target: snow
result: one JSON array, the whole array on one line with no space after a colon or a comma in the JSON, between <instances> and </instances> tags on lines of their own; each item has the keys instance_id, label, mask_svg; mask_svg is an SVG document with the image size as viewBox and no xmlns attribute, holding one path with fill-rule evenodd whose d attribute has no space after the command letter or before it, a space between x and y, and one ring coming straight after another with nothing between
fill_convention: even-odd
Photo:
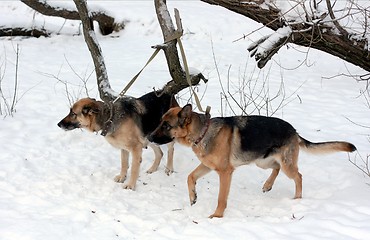
<instances>
[{"instance_id":1,"label":"snow","mask_svg":"<svg viewBox=\"0 0 370 240\"><path fill-rule=\"evenodd\" d=\"M268 37L263 43L259 44L257 49L255 50L256 52L255 53L256 57L265 58L268 54L269 51L274 48L277 44L278 43L282 41L282 39L288 39L292 32L292 30L289 26L285 26L285 27L280 28L275 32ZM253 43L252 46L254 46ZM251 48L251 46L248 47Z\"/></svg>"},{"instance_id":2,"label":"snow","mask_svg":"<svg viewBox=\"0 0 370 240\"><path fill-rule=\"evenodd\" d=\"M145 150L136 191L125 190L112 180L120 168L119 150L113 148L99 135L77 130L65 133L55 125L69 112L68 93L74 100L88 95L98 98L93 64L87 47L80 32L80 23L35 14L21 3L14 1L0 1L0 17L2 24L13 23L39 25L59 33L49 38L2 38L0 52L2 88L7 101L11 101L14 86L15 68L15 48L20 45L18 100L14 117L2 115L0 119L0 239L225 239L370 239L370 178L364 175L348 161L348 157L365 156L370 153L369 130L361 126L369 126L370 112L365 99L360 93L365 90L366 82L357 82L347 74L364 74L363 70L321 52L292 45L283 48L263 70L258 70L253 59L249 59L247 49L251 42L272 32L265 28L241 41L232 42L259 27L256 23L220 7L216 7L197 1L167 1L170 13L174 7L179 9L184 30L183 42L189 66L202 72L209 82L196 87L203 106L212 105L211 116L232 115L230 107L226 108L220 97L220 80L236 99L242 98L236 92L245 80L258 80L255 89L264 81L271 95L278 90L282 81L289 101L274 115L290 122L304 138L314 141L343 140L354 143L359 151L351 154L341 153L320 156L301 154L299 164L303 179L303 199L293 201L294 183L283 174L278 177L273 189L267 193L262 193L262 185L271 172L252 166L239 167L234 173L225 216L221 219L207 219L217 206L218 178L214 171L197 181L198 202L190 207L187 190L186 177L199 163L192 151L176 143L174 161L175 173L168 177L164 171L166 153L157 173L149 174L144 173L151 166L154 155L151 150ZM113 89L118 93L140 69L152 53L150 46L162 43L162 35L155 13L152 1L93 1L127 22L126 29L110 36L96 36L101 46ZM128 92L132 96L139 96L163 85L170 79L164 55L160 53L148 66ZM186 104L191 95L188 89L178 93L181 105ZM236 112L241 112L230 102Z\"/></svg>"}]
</instances>

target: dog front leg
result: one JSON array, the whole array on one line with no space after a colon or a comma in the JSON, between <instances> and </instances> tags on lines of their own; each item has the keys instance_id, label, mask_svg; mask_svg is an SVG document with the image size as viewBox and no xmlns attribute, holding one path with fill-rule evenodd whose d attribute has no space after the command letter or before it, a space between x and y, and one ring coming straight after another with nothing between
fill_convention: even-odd
<instances>
[{"instance_id":1,"label":"dog front leg","mask_svg":"<svg viewBox=\"0 0 370 240\"><path fill-rule=\"evenodd\" d=\"M218 199L218 203L217 207L215 211L212 215L209 216L209 218L217 217L219 218L223 217L224 211L226 209L227 205L227 199L229 194L232 176L233 170L234 170L232 166L230 166L226 169L221 171L217 171L219 175L220 183Z\"/></svg>"},{"instance_id":2,"label":"dog front leg","mask_svg":"<svg viewBox=\"0 0 370 240\"><path fill-rule=\"evenodd\" d=\"M129 152L123 149L121 149L121 169L120 174L115 177L114 180L115 182L122 183L125 181L127 175L127 171L129 166L128 161L129 156Z\"/></svg>"},{"instance_id":3,"label":"dog front leg","mask_svg":"<svg viewBox=\"0 0 370 240\"><path fill-rule=\"evenodd\" d=\"M155 154L155 159L152 165L147 171L147 173L151 174L152 173L156 171L157 171L159 165L161 161L163 154L159 146L153 143L149 143L148 146L152 148Z\"/></svg>"},{"instance_id":4,"label":"dog front leg","mask_svg":"<svg viewBox=\"0 0 370 240\"><path fill-rule=\"evenodd\" d=\"M173 141L167 144L168 150L167 162L165 172L168 176L172 174L174 171L173 163L174 151L174 146L175 142Z\"/></svg>"},{"instance_id":5,"label":"dog front leg","mask_svg":"<svg viewBox=\"0 0 370 240\"><path fill-rule=\"evenodd\" d=\"M129 189L134 190L136 185L136 182L138 178L139 174L140 166L142 159L142 145L139 145L135 146L131 153L132 153L132 160L131 175L129 181L122 187L125 189Z\"/></svg>"},{"instance_id":6,"label":"dog front leg","mask_svg":"<svg viewBox=\"0 0 370 240\"><path fill-rule=\"evenodd\" d=\"M195 204L197 200L197 196L195 187L197 179L205 175L211 171L211 169L201 163L188 177L188 182L187 180L188 186L188 187L190 202L191 205Z\"/></svg>"}]
</instances>

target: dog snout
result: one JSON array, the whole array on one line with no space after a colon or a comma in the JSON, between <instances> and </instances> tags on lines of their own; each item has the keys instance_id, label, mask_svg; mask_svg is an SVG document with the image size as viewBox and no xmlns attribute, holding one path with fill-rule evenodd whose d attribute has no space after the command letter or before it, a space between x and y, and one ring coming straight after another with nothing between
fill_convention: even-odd
<instances>
[{"instance_id":1,"label":"dog snout","mask_svg":"<svg viewBox=\"0 0 370 240\"><path fill-rule=\"evenodd\" d=\"M160 132L155 131L148 135L147 139L151 142L153 142L160 145L169 143L173 141L173 138L164 134Z\"/></svg>"},{"instance_id":2,"label":"dog snout","mask_svg":"<svg viewBox=\"0 0 370 240\"><path fill-rule=\"evenodd\" d=\"M64 119L60 121L57 125L59 127L64 130L72 130L77 128L81 128L80 127L79 123L71 122L67 121Z\"/></svg>"},{"instance_id":3,"label":"dog snout","mask_svg":"<svg viewBox=\"0 0 370 240\"><path fill-rule=\"evenodd\" d=\"M57 125L59 128L64 129L65 127L64 128L63 120L61 120Z\"/></svg>"},{"instance_id":4,"label":"dog snout","mask_svg":"<svg viewBox=\"0 0 370 240\"><path fill-rule=\"evenodd\" d=\"M153 139L153 133L150 133L152 134L148 135L147 139L151 142L155 141Z\"/></svg>"}]
</instances>

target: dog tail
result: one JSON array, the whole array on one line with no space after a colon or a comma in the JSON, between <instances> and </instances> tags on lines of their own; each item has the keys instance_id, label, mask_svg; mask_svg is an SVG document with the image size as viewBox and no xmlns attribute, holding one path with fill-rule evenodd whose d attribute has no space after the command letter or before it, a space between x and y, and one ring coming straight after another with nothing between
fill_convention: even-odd
<instances>
[{"instance_id":1,"label":"dog tail","mask_svg":"<svg viewBox=\"0 0 370 240\"><path fill-rule=\"evenodd\" d=\"M317 154L321 154L339 152L341 151L346 152L352 152L356 150L356 147L352 144L348 142L340 141L321 142L315 143L309 141L299 136L299 144L302 149L310 153Z\"/></svg>"}]
</instances>

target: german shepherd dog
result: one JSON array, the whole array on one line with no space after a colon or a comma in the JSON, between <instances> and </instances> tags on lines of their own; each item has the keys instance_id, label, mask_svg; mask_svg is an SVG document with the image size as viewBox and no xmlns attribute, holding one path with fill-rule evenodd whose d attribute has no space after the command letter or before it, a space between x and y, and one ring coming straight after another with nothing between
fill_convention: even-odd
<instances>
[{"instance_id":1,"label":"german shepherd dog","mask_svg":"<svg viewBox=\"0 0 370 240\"><path fill-rule=\"evenodd\" d=\"M59 127L65 130L72 130L78 128L86 129L92 132L105 131L105 138L112 146L121 150L121 169L120 174L113 179L117 182L122 183L125 181L129 165L128 160L130 152L132 155L132 161L131 176L127 183L122 186L126 189L134 189L139 175L139 170L142 159L142 149L150 146L153 150L155 154L155 159L153 164L146 173L151 173L157 170L163 154L159 146L147 141L146 137L159 125L162 115L170 108L171 102L176 102L175 98L168 94L163 94L158 97L156 92L151 92L138 98L128 97L122 97L112 105L90 98L84 98L79 100L72 106L68 115L58 123ZM174 142L168 144L168 156L166 170L167 176L173 172L173 164ZM106 125L110 122L110 126Z\"/></svg>"},{"instance_id":2,"label":"german shepherd dog","mask_svg":"<svg viewBox=\"0 0 370 240\"><path fill-rule=\"evenodd\" d=\"M299 136L295 129L287 122L278 118L259 116L241 116L209 118L206 114L200 114L192 111L192 106L189 104L183 107L173 107L163 116L160 124L147 139L161 145L174 139L179 143L190 146L199 159L201 163L188 177L188 187L191 206L198 200L195 185L197 180L212 170L218 172L220 183L217 208L210 218L217 217L223 217L224 211L227 205L227 199L230 187L232 174L235 168L239 166L254 163L263 169L272 168L272 173L263 185L263 192L270 191L278 174L280 169L295 182L295 198L302 198L302 176L299 172L297 162L300 148L312 153L325 153L341 151L350 152L357 150L353 144L346 142L327 142L313 143Z\"/></svg>"}]
</instances>

